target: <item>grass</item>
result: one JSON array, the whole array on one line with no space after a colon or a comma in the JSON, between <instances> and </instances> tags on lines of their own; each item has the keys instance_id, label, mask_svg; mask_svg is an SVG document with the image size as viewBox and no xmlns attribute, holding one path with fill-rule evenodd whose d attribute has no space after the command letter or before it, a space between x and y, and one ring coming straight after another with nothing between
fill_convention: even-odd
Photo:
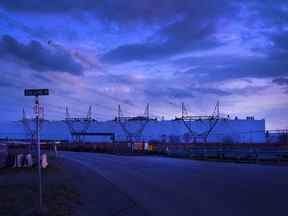
<instances>
[{"instance_id":1,"label":"grass","mask_svg":"<svg viewBox=\"0 0 288 216\"><path fill-rule=\"evenodd\" d=\"M56 158L50 161L49 167L45 170L43 170L43 201L45 209L41 214L37 213L38 201L38 188L37 167L31 169L25 168L22 169L8 168L1 170L0 181L0 216L35 216L39 215L48 216L71 216L75 215L75 211L79 205L81 205L79 194L73 185L71 178L65 173L61 163Z\"/></svg>"}]
</instances>

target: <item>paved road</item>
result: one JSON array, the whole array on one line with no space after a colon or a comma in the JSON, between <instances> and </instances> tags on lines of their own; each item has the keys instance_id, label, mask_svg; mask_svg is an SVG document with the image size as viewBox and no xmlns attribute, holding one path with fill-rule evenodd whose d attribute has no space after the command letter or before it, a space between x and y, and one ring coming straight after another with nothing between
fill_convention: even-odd
<instances>
[{"instance_id":1,"label":"paved road","mask_svg":"<svg viewBox=\"0 0 288 216\"><path fill-rule=\"evenodd\" d=\"M132 200L137 207L128 214L129 211L122 215L163 215L167 216L186 215L194 215L199 216L203 215L240 216L259 215L263 216L268 215L284 215L288 214L288 167L267 166L250 164L240 164L186 160L152 156L123 156L88 153L78 153L66 152L61 155L67 159L72 160L91 170L95 171L95 175L101 175L116 188Z\"/></svg>"}]
</instances>

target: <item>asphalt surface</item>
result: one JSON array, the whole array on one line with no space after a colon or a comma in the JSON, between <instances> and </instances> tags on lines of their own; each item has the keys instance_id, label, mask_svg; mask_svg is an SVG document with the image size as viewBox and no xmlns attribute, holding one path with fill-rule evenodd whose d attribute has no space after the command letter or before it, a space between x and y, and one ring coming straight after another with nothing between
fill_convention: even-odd
<instances>
[{"instance_id":1,"label":"asphalt surface","mask_svg":"<svg viewBox=\"0 0 288 216\"><path fill-rule=\"evenodd\" d=\"M240 216L259 215L263 216L268 215L286 215L288 211L287 209L288 187L288 167L282 167L252 164L243 164L187 160L153 156L124 156L90 153L62 152L61 156L69 161L78 163L84 169L88 169L92 171L89 175L95 179L102 178L111 185L111 190L116 191L121 195L119 199L113 199L113 193L107 193L97 194L98 198L103 197L108 206L112 207L121 203L121 196L128 200L129 205L123 206L123 210L114 214L117 215L163 215L167 216L186 215L194 215L199 216L203 215ZM93 215L98 215L95 211ZM81 181L81 175L78 180Z\"/></svg>"}]
</instances>

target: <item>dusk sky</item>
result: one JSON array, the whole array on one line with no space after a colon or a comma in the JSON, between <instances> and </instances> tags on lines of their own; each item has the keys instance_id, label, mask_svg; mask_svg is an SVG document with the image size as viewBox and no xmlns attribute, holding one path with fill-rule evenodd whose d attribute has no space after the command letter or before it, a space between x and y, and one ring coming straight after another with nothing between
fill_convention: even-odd
<instances>
[{"instance_id":1,"label":"dusk sky","mask_svg":"<svg viewBox=\"0 0 288 216\"><path fill-rule=\"evenodd\" d=\"M50 97L41 98L45 106L45 115L47 119L56 120L65 118L65 105L69 106L72 115L85 115L90 104L93 108L93 117L99 121L114 118L117 112L117 105L121 104L123 113L127 115L143 114L146 102L150 104L152 115L169 119L179 115L181 110L181 102L185 103L191 114L210 114L215 104L219 99L221 106L221 113L240 117L253 116L257 119L265 118L267 129L279 129L288 127L288 0L282 0L145 0L0 0L0 116L0 121L17 120L21 119L23 107L31 114L33 98L23 97L23 88L48 88L52 90Z\"/></svg>"}]
</instances>

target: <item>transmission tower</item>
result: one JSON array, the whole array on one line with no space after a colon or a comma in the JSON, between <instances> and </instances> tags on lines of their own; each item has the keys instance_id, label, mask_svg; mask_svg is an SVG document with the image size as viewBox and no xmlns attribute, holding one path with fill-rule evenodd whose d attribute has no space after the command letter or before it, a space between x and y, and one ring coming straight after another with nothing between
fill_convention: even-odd
<instances>
[{"instance_id":1,"label":"transmission tower","mask_svg":"<svg viewBox=\"0 0 288 216\"><path fill-rule=\"evenodd\" d=\"M34 147L36 148L36 118L28 118L26 112L24 108L22 110L22 119L21 121L24 128L25 133L26 131L26 136L31 140L31 144L30 149L31 151L35 150ZM42 130L44 121L44 107L41 105L39 105L39 127L40 131ZM33 107L34 112L35 111L35 107Z\"/></svg>"},{"instance_id":2,"label":"transmission tower","mask_svg":"<svg viewBox=\"0 0 288 216\"><path fill-rule=\"evenodd\" d=\"M34 132L31 125L31 120L28 119L24 108L23 107L22 114L22 121L21 121L23 125L25 131L28 137L32 139L33 141L32 137L33 139Z\"/></svg>"},{"instance_id":3,"label":"transmission tower","mask_svg":"<svg viewBox=\"0 0 288 216\"><path fill-rule=\"evenodd\" d=\"M93 120L92 117L92 107L90 106L88 110L87 115L84 117L71 117L69 111L68 107L66 107L66 114L65 121L69 129L73 142L80 143L84 142L85 132L86 134Z\"/></svg>"},{"instance_id":4,"label":"transmission tower","mask_svg":"<svg viewBox=\"0 0 288 216\"><path fill-rule=\"evenodd\" d=\"M213 129L214 129L220 118L220 105L219 100L216 104L212 114L210 115L189 115L189 114L186 107L184 103L181 104L181 118L176 118L176 120L182 120L184 124L192 138L194 143L196 143L199 138L202 142L206 143L209 135L210 135ZM193 124L195 127L195 122L197 122L201 124L204 129L203 131L199 132L193 129Z\"/></svg>"},{"instance_id":5,"label":"transmission tower","mask_svg":"<svg viewBox=\"0 0 288 216\"><path fill-rule=\"evenodd\" d=\"M123 116L123 113L119 104L118 107L118 114L116 118L116 120L120 125L122 129L126 135L127 136L127 140L130 142L136 141L140 139L146 126L151 119L149 114L150 110L149 104L147 104L143 115L131 117L132 116ZM131 123L134 127L131 128ZM129 126L130 124L130 128Z\"/></svg>"}]
</instances>

